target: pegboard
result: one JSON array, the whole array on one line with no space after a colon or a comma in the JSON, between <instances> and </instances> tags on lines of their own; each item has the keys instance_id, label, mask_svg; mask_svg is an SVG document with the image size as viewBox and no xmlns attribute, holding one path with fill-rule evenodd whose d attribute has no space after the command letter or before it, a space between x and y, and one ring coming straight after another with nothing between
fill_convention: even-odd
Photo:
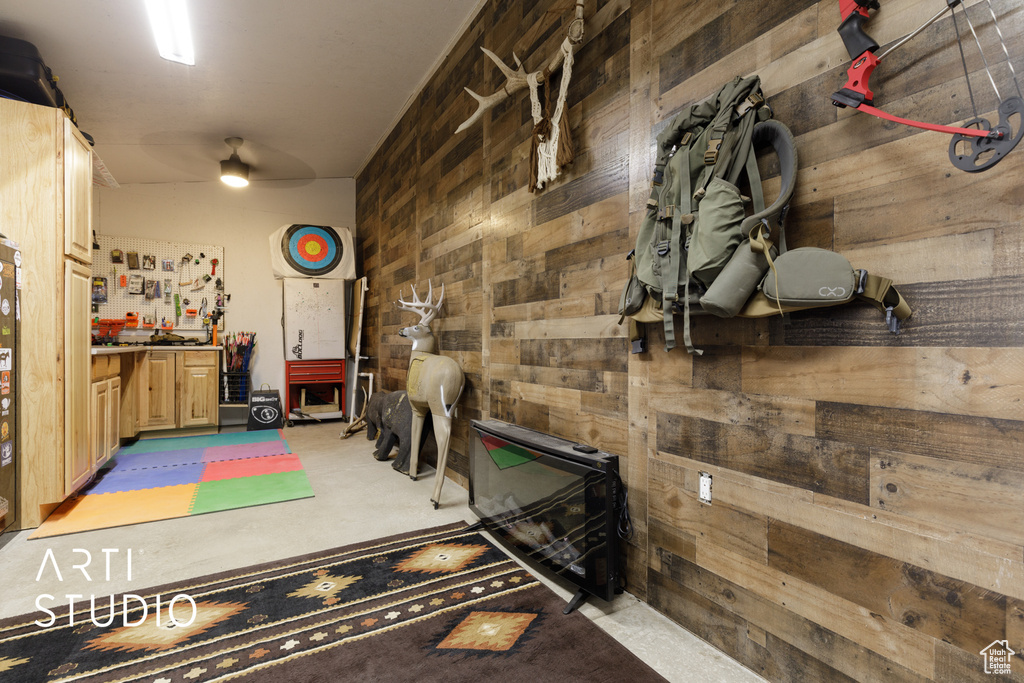
<instances>
[{"instance_id":1,"label":"pegboard","mask_svg":"<svg viewBox=\"0 0 1024 683\"><path fill-rule=\"evenodd\" d=\"M91 316L103 319L123 319L129 311L139 315L139 325L134 330L126 327L122 333L140 332L149 335L158 330L163 320L172 321L175 331L206 332L199 313L205 297L207 314L216 310L217 294L224 294L223 287L218 291L215 283L218 278L225 284L224 247L194 243L176 243L133 237L97 235L95 241L100 247L93 250L92 274L94 311ZM95 284L98 278L106 278L106 302L97 302L98 294ZM153 316L157 327L151 329L143 327L142 316ZM147 298L147 286L155 296L154 288L146 281L158 283L159 297ZM181 315L175 316L174 294L181 298ZM113 249L121 250L121 264L112 260ZM131 269L130 254L137 255L137 267ZM170 297L166 296L165 281L171 284ZM196 309L197 315L193 317L187 315L187 309ZM193 257L186 263L182 261L187 254ZM209 281L203 282L203 275L210 275ZM214 270L212 259L218 260ZM224 328L223 317L218 326ZM196 279L203 286L197 289ZM141 286L133 287L140 279ZM129 292L140 288L140 293ZM122 275L126 284L121 286Z\"/></svg>"}]
</instances>

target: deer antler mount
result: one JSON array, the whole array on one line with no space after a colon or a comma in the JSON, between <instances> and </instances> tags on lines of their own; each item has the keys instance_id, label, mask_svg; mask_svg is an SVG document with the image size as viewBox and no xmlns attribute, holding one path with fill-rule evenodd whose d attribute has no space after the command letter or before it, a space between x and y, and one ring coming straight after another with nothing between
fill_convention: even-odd
<instances>
[{"instance_id":1,"label":"deer antler mount","mask_svg":"<svg viewBox=\"0 0 1024 683\"><path fill-rule=\"evenodd\" d=\"M455 130L456 135L467 129L481 119L484 113L520 90L529 88L531 93L532 113L535 125L531 165L530 192L542 189L545 183L556 178L562 167L572 162L573 152L564 105L572 68L574 48L583 41L584 29L583 14L584 0L575 0L575 17L569 24L566 37L561 44L559 50L539 70L527 73L523 64L516 54L512 54L516 69L512 69L487 48L481 48L505 76L505 83L491 95L482 96L466 87L465 91L478 102L477 110ZM550 90L550 76L561 67L562 73L558 98L554 114L550 113L550 105L542 109L538 94L539 84L547 82ZM550 93L546 91L546 98L550 104Z\"/></svg>"}]
</instances>

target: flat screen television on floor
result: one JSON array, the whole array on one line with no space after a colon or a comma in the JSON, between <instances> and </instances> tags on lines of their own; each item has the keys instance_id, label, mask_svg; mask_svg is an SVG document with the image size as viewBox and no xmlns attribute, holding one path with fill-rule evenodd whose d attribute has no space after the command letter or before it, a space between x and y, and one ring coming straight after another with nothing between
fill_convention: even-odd
<instances>
[{"instance_id":1,"label":"flat screen television on floor","mask_svg":"<svg viewBox=\"0 0 1024 683\"><path fill-rule=\"evenodd\" d=\"M571 612L588 593L610 601L616 592L619 562L616 532L619 504L618 456L536 431L496 420L472 420L470 434L469 506L486 529L514 551L536 562L576 585L579 589L564 612Z\"/></svg>"}]
</instances>

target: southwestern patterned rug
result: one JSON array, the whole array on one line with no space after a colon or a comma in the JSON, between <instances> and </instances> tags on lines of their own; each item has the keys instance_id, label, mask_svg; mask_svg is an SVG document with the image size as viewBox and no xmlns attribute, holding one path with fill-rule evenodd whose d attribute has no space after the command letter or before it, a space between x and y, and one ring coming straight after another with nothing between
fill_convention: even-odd
<instances>
[{"instance_id":1,"label":"southwestern patterned rug","mask_svg":"<svg viewBox=\"0 0 1024 683\"><path fill-rule=\"evenodd\" d=\"M0 621L0 678L25 682L86 681L168 683L195 683L236 679L282 682L393 681L660 681L664 679L580 613L562 614L564 602L480 535L459 524L407 534L201 578L123 596L96 596L94 610L87 595L84 609L43 612Z\"/></svg>"}]
</instances>

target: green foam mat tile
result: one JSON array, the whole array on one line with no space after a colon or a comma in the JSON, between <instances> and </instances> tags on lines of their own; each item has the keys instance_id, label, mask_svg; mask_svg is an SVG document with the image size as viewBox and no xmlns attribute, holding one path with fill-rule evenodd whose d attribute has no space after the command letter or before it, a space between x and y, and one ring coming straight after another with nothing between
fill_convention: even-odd
<instances>
[{"instance_id":1,"label":"green foam mat tile","mask_svg":"<svg viewBox=\"0 0 1024 683\"><path fill-rule=\"evenodd\" d=\"M258 443L268 441L283 440L280 430L260 430L258 431L236 432L197 436L144 439L121 449L122 453L130 454L202 448Z\"/></svg>"},{"instance_id":2,"label":"green foam mat tile","mask_svg":"<svg viewBox=\"0 0 1024 683\"><path fill-rule=\"evenodd\" d=\"M314 493L304 470L204 482L200 483L188 514L198 514L313 497Z\"/></svg>"}]
</instances>

